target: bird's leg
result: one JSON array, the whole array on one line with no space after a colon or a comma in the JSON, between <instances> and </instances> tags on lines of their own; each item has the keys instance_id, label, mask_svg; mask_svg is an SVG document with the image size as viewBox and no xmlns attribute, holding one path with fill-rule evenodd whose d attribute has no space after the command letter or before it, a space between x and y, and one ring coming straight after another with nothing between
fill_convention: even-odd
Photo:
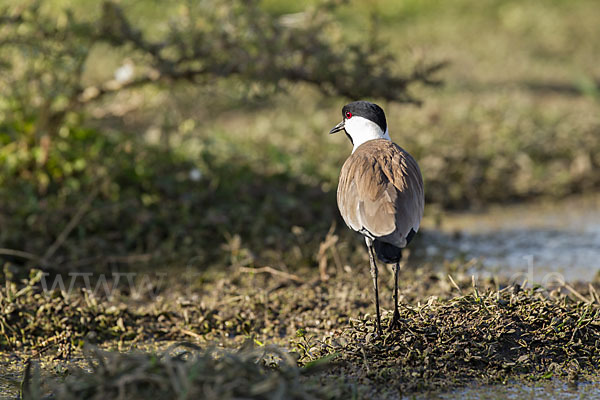
<instances>
[{"instance_id":1,"label":"bird's leg","mask_svg":"<svg viewBox=\"0 0 600 400\"><path fill-rule=\"evenodd\" d=\"M400 316L398 308L398 288L399 272L400 268L399 262L394 264L393 268L394 276L394 293L393 297L394 301L394 308L393 319L388 327L388 331L391 331L397 328L400 328Z\"/></svg>"},{"instance_id":2,"label":"bird's leg","mask_svg":"<svg viewBox=\"0 0 600 400\"><path fill-rule=\"evenodd\" d=\"M370 270L373 281L375 296L377 330L377 334L382 335L381 324L380 311L379 306L378 283L378 271L374 255L374 250L372 245L372 241L367 240L367 244L369 253L370 263Z\"/></svg>"}]
</instances>

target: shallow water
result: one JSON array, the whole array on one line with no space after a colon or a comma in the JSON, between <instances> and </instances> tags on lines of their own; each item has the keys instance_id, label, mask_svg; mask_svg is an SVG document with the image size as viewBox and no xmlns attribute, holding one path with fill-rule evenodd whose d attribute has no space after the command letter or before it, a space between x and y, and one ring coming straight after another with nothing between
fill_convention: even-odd
<instances>
[{"instance_id":1,"label":"shallow water","mask_svg":"<svg viewBox=\"0 0 600 400\"><path fill-rule=\"evenodd\" d=\"M517 280L540 283L548 283L553 280L562 279L569 281L592 281L600 271L600 196L574 198L558 202L496 207L483 212L458 213L446 214L441 218L441 223L434 224L430 218L424 225L428 232L424 235L426 259L435 260L443 259L450 260L460 257L467 259L476 258L480 260L486 272Z\"/></svg>"},{"instance_id":2,"label":"shallow water","mask_svg":"<svg viewBox=\"0 0 600 400\"><path fill-rule=\"evenodd\" d=\"M520 383L509 383L505 385L473 386L475 387L465 388L442 394L418 396L417 399L437 399L442 400L459 398L469 400L516 399L539 399L543 400L558 399L595 399L600 398L600 385L597 383L588 383L568 384L558 380L552 380L545 382L528 384Z\"/></svg>"},{"instance_id":3,"label":"shallow water","mask_svg":"<svg viewBox=\"0 0 600 400\"><path fill-rule=\"evenodd\" d=\"M567 199L557 202L543 202L521 205L494 207L482 212L472 212L444 214L436 224L431 217L424 222L425 233L422 238L425 249L424 260L433 261L476 258L483 267L483 273L492 274L521 282L526 279L530 283L546 284L562 279L566 281L591 281L600 277L600 195ZM505 385L475 386L435 395L429 395L417 398L452 399L581 399L600 398L600 383L583 383L571 385L558 380L535 384L509 383Z\"/></svg>"}]
</instances>

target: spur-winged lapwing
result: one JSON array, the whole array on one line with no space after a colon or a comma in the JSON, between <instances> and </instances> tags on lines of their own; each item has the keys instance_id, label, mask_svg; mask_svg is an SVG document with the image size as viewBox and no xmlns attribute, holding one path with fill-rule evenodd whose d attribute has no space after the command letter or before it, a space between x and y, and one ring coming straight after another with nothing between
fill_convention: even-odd
<instances>
[{"instance_id":1,"label":"spur-winged lapwing","mask_svg":"<svg viewBox=\"0 0 600 400\"><path fill-rule=\"evenodd\" d=\"M389 327L393 329L399 325L398 296L398 283L399 265L402 255L402 250L411 240L418 229L423 214L424 196L422 176L417 163L410 154L391 141L384 112L378 105L363 100L346 104L342 110L343 120L331 130L330 135L343 129L353 145L352 153L345 162L341 171L337 193L337 201L340 212L348 227L364 235L369 254L371 273L374 287L377 318L377 332L381 335L378 288L378 271L375 259L375 253L381 261L394 265L394 315Z\"/></svg>"}]
</instances>

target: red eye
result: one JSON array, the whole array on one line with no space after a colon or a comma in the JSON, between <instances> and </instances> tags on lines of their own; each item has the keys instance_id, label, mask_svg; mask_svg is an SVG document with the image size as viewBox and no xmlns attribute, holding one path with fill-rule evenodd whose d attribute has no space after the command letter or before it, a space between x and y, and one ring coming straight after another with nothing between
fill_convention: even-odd
<instances>
[{"instance_id":1,"label":"red eye","mask_svg":"<svg viewBox=\"0 0 600 400\"><path fill-rule=\"evenodd\" d=\"M346 118L349 119L352 117L352 113L348 111L345 113Z\"/></svg>"}]
</instances>

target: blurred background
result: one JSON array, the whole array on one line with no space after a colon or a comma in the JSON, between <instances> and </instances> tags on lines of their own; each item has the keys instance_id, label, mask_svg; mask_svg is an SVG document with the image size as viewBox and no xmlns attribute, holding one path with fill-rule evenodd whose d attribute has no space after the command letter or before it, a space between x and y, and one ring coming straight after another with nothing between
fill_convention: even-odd
<instances>
[{"instance_id":1,"label":"blurred background","mask_svg":"<svg viewBox=\"0 0 600 400\"><path fill-rule=\"evenodd\" d=\"M392 0L352 1L173 1L137 0L106 2L81 0L0 1L0 265L39 266L56 271L162 268L192 264L198 268L271 266L283 270L341 268L366 261L362 241L347 230L339 216L335 200L338 172L352 148L345 136L326 134L340 120L341 107L351 99L368 99L385 108L392 139L418 159L425 181L427 208L422 233L415 242L411 262L433 264L475 258L491 269L526 265L522 258L532 254L541 264L575 279L592 279L600 267L600 204L595 194L600 187L600 60L600 7L595 0L480 1Z\"/></svg>"}]
</instances>

